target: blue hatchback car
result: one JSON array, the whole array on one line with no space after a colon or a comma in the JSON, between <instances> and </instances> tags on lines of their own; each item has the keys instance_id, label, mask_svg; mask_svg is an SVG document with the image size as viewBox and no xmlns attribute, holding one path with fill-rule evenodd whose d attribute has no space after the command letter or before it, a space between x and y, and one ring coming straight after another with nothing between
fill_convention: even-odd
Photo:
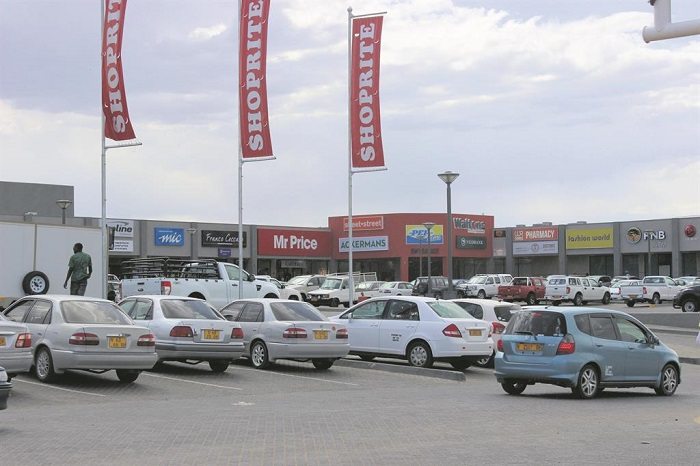
<instances>
[{"instance_id":1,"label":"blue hatchback car","mask_svg":"<svg viewBox=\"0 0 700 466\"><path fill-rule=\"evenodd\" d=\"M527 308L514 314L500 340L494 362L496 379L508 394L520 395L528 385L543 383L569 387L576 396L585 399L594 398L605 388L649 387L655 390L658 395L671 396L681 381L678 354L664 344L645 326L629 314L609 309L537 306Z\"/></svg>"}]
</instances>

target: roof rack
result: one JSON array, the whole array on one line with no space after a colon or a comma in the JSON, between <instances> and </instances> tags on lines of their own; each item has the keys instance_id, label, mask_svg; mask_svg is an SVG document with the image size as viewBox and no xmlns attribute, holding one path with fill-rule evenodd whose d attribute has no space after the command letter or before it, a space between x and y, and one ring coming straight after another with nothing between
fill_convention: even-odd
<instances>
[{"instance_id":1,"label":"roof rack","mask_svg":"<svg viewBox=\"0 0 700 466\"><path fill-rule=\"evenodd\" d=\"M210 259L175 259L164 257L153 257L149 258L128 259L121 263L123 278L153 278L158 277L181 278L200 278L217 279L221 278L219 272L217 261Z\"/></svg>"}]
</instances>

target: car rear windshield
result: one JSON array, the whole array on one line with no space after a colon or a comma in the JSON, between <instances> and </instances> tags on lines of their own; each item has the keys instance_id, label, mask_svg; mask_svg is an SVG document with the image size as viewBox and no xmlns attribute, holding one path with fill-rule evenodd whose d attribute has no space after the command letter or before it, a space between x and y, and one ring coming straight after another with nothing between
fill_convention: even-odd
<instances>
[{"instance_id":1,"label":"car rear windshield","mask_svg":"<svg viewBox=\"0 0 700 466\"><path fill-rule=\"evenodd\" d=\"M293 285L304 285L309 280L310 276L298 276L293 278L288 281L288 284Z\"/></svg>"},{"instance_id":2,"label":"car rear windshield","mask_svg":"<svg viewBox=\"0 0 700 466\"><path fill-rule=\"evenodd\" d=\"M537 336L562 336L567 333L566 322L564 315L558 312L546 311L521 311L513 314L504 334L525 334Z\"/></svg>"},{"instance_id":3,"label":"car rear windshield","mask_svg":"<svg viewBox=\"0 0 700 466\"><path fill-rule=\"evenodd\" d=\"M209 320L222 320L215 310L210 307L207 303L197 300L183 300L170 299L161 301L161 308L165 318L174 319L186 319Z\"/></svg>"},{"instance_id":4,"label":"car rear windshield","mask_svg":"<svg viewBox=\"0 0 700 466\"><path fill-rule=\"evenodd\" d=\"M68 323L95 324L109 324L132 325L130 320L115 304L103 302L81 301L63 301L61 304L61 309L64 321Z\"/></svg>"},{"instance_id":5,"label":"car rear windshield","mask_svg":"<svg viewBox=\"0 0 700 466\"><path fill-rule=\"evenodd\" d=\"M328 320L310 305L306 303L300 302L288 303L290 302L275 302L270 304L273 314L278 321L321 321Z\"/></svg>"},{"instance_id":6,"label":"car rear windshield","mask_svg":"<svg viewBox=\"0 0 700 466\"><path fill-rule=\"evenodd\" d=\"M550 279L548 283L550 285L565 285L567 282L565 278L552 278L554 279Z\"/></svg>"},{"instance_id":7,"label":"car rear windshield","mask_svg":"<svg viewBox=\"0 0 700 466\"><path fill-rule=\"evenodd\" d=\"M441 300L439 301L432 301L427 303L430 308L439 316L445 318L453 318L474 319L474 317L461 307L455 303L448 301Z\"/></svg>"},{"instance_id":8,"label":"car rear windshield","mask_svg":"<svg viewBox=\"0 0 700 466\"><path fill-rule=\"evenodd\" d=\"M499 306L494 306L494 311L498 321L505 322L509 322L511 319L514 311L517 311L521 309L521 307L517 305L503 305Z\"/></svg>"}]
</instances>

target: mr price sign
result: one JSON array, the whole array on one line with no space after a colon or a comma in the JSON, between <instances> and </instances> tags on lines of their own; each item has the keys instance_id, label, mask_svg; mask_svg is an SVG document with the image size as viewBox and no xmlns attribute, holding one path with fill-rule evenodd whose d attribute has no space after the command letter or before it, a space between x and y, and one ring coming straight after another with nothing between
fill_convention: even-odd
<instances>
[{"instance_id":1,"label":"mr price sign","mask_svg":"<svg viewBox=\"0 0 700 466\"><path fill-rule=\"evenodd\" d=\"M327 257L331 255L330 240L330 232L326 231L309 230L258 229L258 253L262 255L283 256L302 256Z\"/></svg>"}]
</instances>

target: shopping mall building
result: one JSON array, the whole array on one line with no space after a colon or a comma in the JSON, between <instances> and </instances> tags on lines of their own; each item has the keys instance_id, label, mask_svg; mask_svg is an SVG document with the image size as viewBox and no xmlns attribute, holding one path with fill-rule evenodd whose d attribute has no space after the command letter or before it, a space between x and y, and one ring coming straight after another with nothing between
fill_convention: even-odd
<instances>
[{"instance_id":1,"label":"shopping mall building","mask_svg":"<svg viewBox=\"0 0 700 466\"><path fill-rule=\"evenodd\" d=\"M409 280L428 273L428 262L433 275L447 275L447 229L451 227L454 278L466 278L478 273L509 273L513 275L587 274L604 275L667 275L671 276L700 275L700 217L653 219L626 222L586 223L555 225L548 223L495 227L494 216L453 212L450 226L446 213L370 213L353 216L353 268L357 271L376 272L381 280ZM283 279L302 274L347 271L350 245L347 216L329 217L326 228L309 228L244 224L242 237L244 268L255 274L267 274ZM108 226L114 228L114 240L109 255L109 272L120 275L121 261L137 257L210 258L231 262L238 262L238 224L126 219L108 219ZM51 224L61 224L64 217L66 225L99 227L99 218L74 217L74 203L60 207L56 200L74 201L72 186L0 182L0 222ZM424 225L433 223L429 234Z\"/></svg>"}]
</instances>

